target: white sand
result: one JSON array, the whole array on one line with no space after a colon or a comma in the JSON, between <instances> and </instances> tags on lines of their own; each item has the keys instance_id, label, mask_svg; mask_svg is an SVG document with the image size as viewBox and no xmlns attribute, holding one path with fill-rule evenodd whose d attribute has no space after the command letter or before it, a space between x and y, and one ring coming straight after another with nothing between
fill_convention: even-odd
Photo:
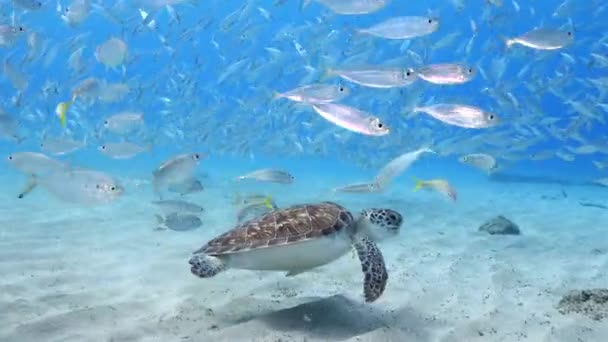
<instances>
[{"instance_id":1,"label":"white sand","mask_svg":"<svg viewBox=\"0 0 608 342\"><path fill-rule=\"evenodd\" d=\"M21 201L15 199L10 185L0 198L0 341L447 341L607 341L608 321L598 322L581 315L561 315L554 307L567 290L608 286L608 210L580 207L579 198L608 205L606 189L585 187L565 188L569 197L543 201L542 195L559 197L561 186L491 183L476 188L456 183L460 197L455 206L433 193L412 193L405 183L394 188L408 189L383 195L327 197L356 210L372 206L385 206L399 210L406 219L400 238L381 245L391 274L385 294L374 304L363 303L360 265L348 255L328 266L288 279L281 274L231 270L211 279L201 280L189 274L189 254L210 238L231 227L233 221L225 223L224 215L235 218L222 189L212 188L192 199L208 208L204 227L192 232L154 231L155 224L150 192L134 193L112 205L88 210L77 209L49 198L40 191ZM329 189L342 183L308 189L302 184L274 192L279 205L316 200ZM475 232L480 224L500 214L515 221L524 233L520 236L489 236Z\"/></svg>"}]
</instances>

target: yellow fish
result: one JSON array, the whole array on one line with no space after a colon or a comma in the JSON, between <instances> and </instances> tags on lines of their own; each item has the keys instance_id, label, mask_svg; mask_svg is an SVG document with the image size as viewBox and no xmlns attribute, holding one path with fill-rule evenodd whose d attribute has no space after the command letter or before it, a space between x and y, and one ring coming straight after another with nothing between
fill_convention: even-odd
<instances>
[{"instance_id":1,"label":"yellow fish","mask_svg":"<svg viewBox=\"0 0 608 342\"><path fill-rule=\"evenodd\" d=\"M62 102L59 103L56 107L55 112L57 116L58 116L60 120L61 126L65 128L66 126L67 119L66 115L69 108L73 102L73 98L72 101Z\"/></svg>"},{"instance_id":2,"label":"yellow fish","mask_svg":"<svg viewBox=\"0 0 608 342\"><path fill-rule=\"evenodd\" d=\"M457 201L457 193L446 180L441 179L427 180L425 181L414 178L416 184L413 191L417 191L421 189L426 188L434 190L447 196L453 201Z\"/></svg>"}]
</instances>

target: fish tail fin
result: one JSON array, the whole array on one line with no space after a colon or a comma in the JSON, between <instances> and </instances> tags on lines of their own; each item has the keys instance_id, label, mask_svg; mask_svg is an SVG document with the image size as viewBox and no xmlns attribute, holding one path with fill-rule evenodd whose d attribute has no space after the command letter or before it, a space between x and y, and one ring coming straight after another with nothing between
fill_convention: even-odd
<instances>
[{"instance_id":1,"label":"fish tail fin","mask_svg":"<svg viewBox=\"0 0 608 342\"><path fill-rule=\"evenodd\" d=\"M273 209L272 201L272 197L270 195L268 196L264 199L263 204L270 209Z\"/></svg>"},{"instance_id":2,"label":"fish tail fin","mask_svg":"<svg viewBox=\"0 0 608 342\"><path fill-rule=\"evenodd\" d=\"M161 215L155 214L155 219L156 217L157 224L162 224L164 223L164 219Z\"/></svg>"},{"instance_id":3,"label":"fish tail fin","mask_svg":"<svg viewBox=\"0 0 608 342\"><path fill-rule=\"evenodd\" d=\"M38 184L37 180L35 175L32 175L28 180L23 190L19 193L18 198L21 199L23 198L36 188Z\"/></svg>"},{"instance_id":4,"label":"fish tail fin","mask_svg":"<svg viewBox=\"0 0 608 342\"><path fill-rule=\"evenodd\" d=\"M424 181L420 180L415 177L413 177L413 178L415 182L415 186L413 190L415 192L423 188L424 184Z\"/></svg>"},{"instance_id":5,"label":"fish tail fin","mask_svg":"<svg viewBox=\"0 0 608 342\"><path fill-rule=\"evenodd\" d=\"M67 123L67 119L66 115L67 111L62 111L59 116L61 126L64 128L66 128Z\"/></svg>"},{"instance_id":6,"label":"fish tail fin","mask_svg":"<svg viewBox=\"0 0 608 342\"><path fill-rule=\"evenodd\" d=\"M272 91L272 95L271 95L273 100L276 100L284 97L285 96L281 93L277 91Z\"/></svg>"},{"instance_id":7,"label":"fish tail fin","mask_svg":"<svg viewBox=\"0 0 608 342\"><path fill-rule=\"evenodd\" d=\"M504 37L503 36L503 40L504 42L506 47L509 48L517 42L513 39L508 38Z\"/></svg>"}]
</instances>

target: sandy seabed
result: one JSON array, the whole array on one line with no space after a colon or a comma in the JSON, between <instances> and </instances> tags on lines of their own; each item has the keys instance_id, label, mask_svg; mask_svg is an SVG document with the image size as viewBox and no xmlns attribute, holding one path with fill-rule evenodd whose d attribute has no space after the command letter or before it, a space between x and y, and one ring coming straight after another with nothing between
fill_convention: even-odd
<instances>
[{"instance_id":1,"label":"sandy seabed","mask_svg":"<svg viewBox=\"0 0 608 342\"><path fill-rule=\"evenodd\" d=\"M608 204L607 189L588 187L569 187L565 198L559 185L489 183L477 186L459 185L459 200L455 205L433 193L394 190L384 195L330 195L320 186L295 186L275 195L279 205L330 199L338 202L355 211L368 207L388 207L400 211L406 219L399 238L381 244L391 277L384 295L372 305L363 302L361 265L350 254L327 266L289 278L280 273L231 270L207 280L191 276L187 262L191 253L209 239L233 226L236 218L225 188L213 187L189 199L205 206L204 227L190 232L154 231L156 225L150 192L135 192L110 205L91 209L74 207L58 202L41 191L19 201L10 190L0 194L0 341L422 341L462 342L469 341L608 341L608 321L596 321L579 314L561 315L555 306L568 290L608 286L608 209L580 206L580 200ZM520 225L522 236L491 236L477 232L478 226L500 214Z\"/></svg>"}]
</instances>

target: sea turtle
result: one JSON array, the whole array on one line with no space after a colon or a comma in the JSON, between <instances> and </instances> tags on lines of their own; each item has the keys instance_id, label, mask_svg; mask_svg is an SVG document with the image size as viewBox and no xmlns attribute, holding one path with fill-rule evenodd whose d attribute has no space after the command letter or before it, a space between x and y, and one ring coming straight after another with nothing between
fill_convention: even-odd
<instances>
[{"instance_id":1,"label":"sea turtle","mask_svg":"<svg viewBox=\"0 0 608 342\"><path fill-rule=\"evenodd\" d=\"M398 234L403 218L398 212L388 209L367 209L362 211L360 217L356 220L348 210L338 204L330 202L299 205L273 211L243 223L231 230L211 240L194 252L189 262L193 274L202 278L212 277L228 268L275 271L286 271L289 277L331 262L346 254L354 246L360 260L364 277L364 295L367 302L375 301L384 291L388 277L382 254L375 242Z\"/></svg>"}]
</instances>

